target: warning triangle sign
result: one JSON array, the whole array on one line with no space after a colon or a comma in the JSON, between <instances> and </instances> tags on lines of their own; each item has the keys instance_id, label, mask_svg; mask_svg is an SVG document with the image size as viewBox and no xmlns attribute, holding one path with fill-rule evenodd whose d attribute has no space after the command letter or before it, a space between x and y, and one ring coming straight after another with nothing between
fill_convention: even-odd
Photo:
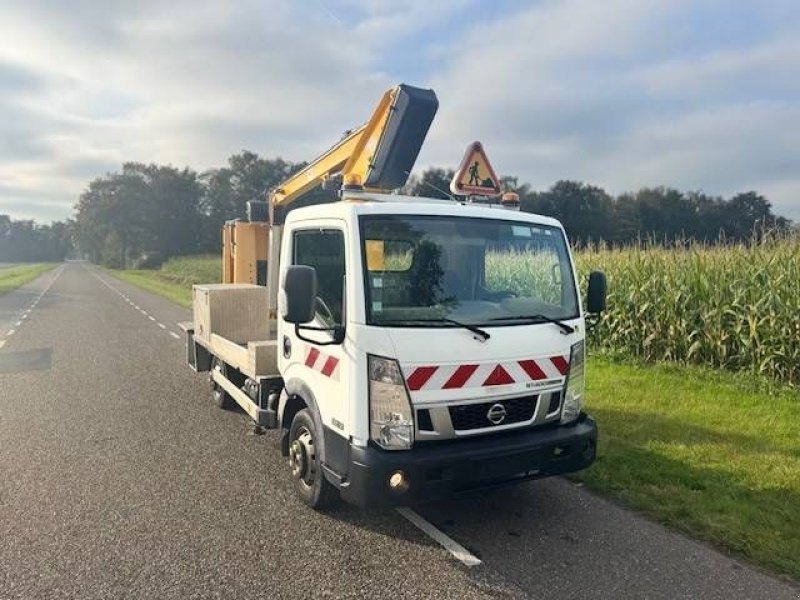
<instances>
[{"instance_id":1,"label":"warning triangle sign","mask_svg":"<svg viewBox=\"0 0 800 600\"><path fill-rule=\"evenodd\" d=\"M469 145L459 168L452 179L450 186L451 191L457 195L475 195L492 196L497 195L501 192L500 182L491 165L480 142L476 141Z\"/></svg>"}]
</instances>

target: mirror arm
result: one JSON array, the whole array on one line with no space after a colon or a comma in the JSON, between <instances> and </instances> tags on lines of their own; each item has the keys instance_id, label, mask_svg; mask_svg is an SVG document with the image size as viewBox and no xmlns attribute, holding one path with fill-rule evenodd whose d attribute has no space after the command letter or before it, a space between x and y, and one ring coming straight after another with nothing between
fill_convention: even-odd
<instances>
[{"instance_id":1,"label":"mirror arm","mask_svg":"<svg viewBox=\"0 0 800 600\"><path fill-rule=\"evenodd\" d=\"M345 327L338 325L331 327L318 327L302 325L295 323L295 335L301 340L313 344L321 346L332 345L339 345L344 341L345 335ZM301 334L301 330L327 332L331 333L333 339L329 341L320 341L309 338Z\"/></svg>"},{"instance_id":2,"label":"mirror arm","mask_svg":"<svg viewBox=\"0 0 800 600\"><path fill-rule=\"evenodd\" d=\"M590 313L585 316L585 327L587 333L591 331L599 324L601 317L601 313ZM591 317L591 320L588 319Z\"/></svg>"}]
</instances>

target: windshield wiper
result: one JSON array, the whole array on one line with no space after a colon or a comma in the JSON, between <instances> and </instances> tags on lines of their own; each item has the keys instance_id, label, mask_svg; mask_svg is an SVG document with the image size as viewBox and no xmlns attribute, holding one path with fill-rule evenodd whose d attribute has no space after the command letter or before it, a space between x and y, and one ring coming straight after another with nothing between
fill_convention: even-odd
<instances>
[{"instance_id":1,"label":"windshield wiper","mask_svg":"<svg viewBox=\"0 0 800 600\"><path fill-rule=\"evenodd\" d=\"M490 319L491 321L510 320L520 320L551 323L556 325L561 328L564 333L570 334L575 332L575 328L560 320L552 318L542 314L535 314L531 315L510 316L504 317L497 317Z\"/></svg>"},{"instance_id":2,"label":"windshield wiper","mask_svg":"<svg viewBox=\"0 0 800 600\"><path fill-rule=\"evenodd\" d=\"M380 324L385 325L397 324L420 323L450 323L468 330L481 338L481 341L485 341L491 338L489 333L479 327L449 318L439 317L441 318L400 320L386 321L380 321Z\"/></svg>"}]
</instances>

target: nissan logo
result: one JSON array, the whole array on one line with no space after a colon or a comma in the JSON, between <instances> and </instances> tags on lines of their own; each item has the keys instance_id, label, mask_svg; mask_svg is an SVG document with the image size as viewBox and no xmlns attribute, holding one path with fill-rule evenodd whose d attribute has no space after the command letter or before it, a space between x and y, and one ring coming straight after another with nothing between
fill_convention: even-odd
<instances>
[{"instance_id":1,"label":"nissan logo","mask_svg":"<svg viewBox=\"0 0 800 600\"><path fill-rule=\"evenodd\" d=\"M498 425L502 423L505 419L507 414L505 407L501 404L493 404L486 414L487 419L494 425Z\"/></svg>"}]
</instances>

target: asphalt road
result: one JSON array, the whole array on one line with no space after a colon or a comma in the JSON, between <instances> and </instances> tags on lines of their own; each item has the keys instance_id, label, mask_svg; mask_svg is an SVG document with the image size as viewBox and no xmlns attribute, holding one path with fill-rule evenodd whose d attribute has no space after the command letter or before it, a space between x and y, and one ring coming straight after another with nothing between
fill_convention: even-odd
<instances>
[{"instance_id":1,"label":"asphalt road","mask_svg":"<svg viewBox=\"0 0 800 600\"><path fill-rule=\"evenodd\" d=\"M415 509L484 562L469 569L395 511L367 512L344 506L326 514L312 512L295 499L274 431L259 437L243 414L213 407L206 378L187 369L177 323L188 318L187 311L83 264L66 264L22 289L0 298L0 598L318 598L322 597L505 598L798 598L799 589L659 526L560 479L530 483L509 490Z\"/></svg>"}]
</instances>

